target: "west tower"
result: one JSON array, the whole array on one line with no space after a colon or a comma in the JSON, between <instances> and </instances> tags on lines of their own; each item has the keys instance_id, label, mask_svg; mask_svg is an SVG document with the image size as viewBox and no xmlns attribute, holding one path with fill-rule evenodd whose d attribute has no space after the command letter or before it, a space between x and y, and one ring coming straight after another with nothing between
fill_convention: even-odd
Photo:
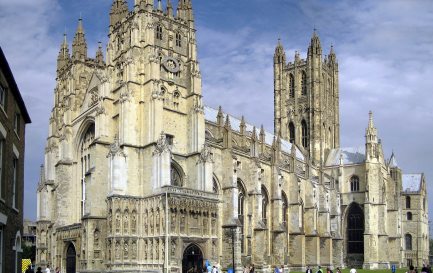
<instances>
[{"instance_id":1,"label":"west tower","mask_svg":"<svg viewBox=\"0 0 433 273\"><path fill-rule=\"evenodd\" d=\"M339 98L338 75L338 62L332 46L328 56L323 57L321 44L318 35L314 31L309 45L307 59L302 59L297 51L293 62L286 63L286 56L280 40L275 50L274 61L274 123L275 133L300 147L303 147L315 163L323 163L331 149L338 148L340 144L339 126Z\"/></svg>"}]
</instances>

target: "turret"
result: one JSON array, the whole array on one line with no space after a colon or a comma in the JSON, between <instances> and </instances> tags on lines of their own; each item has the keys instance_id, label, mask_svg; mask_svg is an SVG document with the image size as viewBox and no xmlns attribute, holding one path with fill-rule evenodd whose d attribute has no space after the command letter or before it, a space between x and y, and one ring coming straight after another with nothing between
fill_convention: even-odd
<instances>
[{"instance_id":1,"label":"turret","mask_svg":"<svg viewBox=\"0 0 433 273\"><path fill-rule=\"evenodd\" d=\"M274 64L285 64L286 62L286 57L283 46L282 47L281 41L279 38L278 41L275 51L274 58Z\"/></svg>"},{"instance_id":2,"label":"turret","mask_svg":"<svg viewBox=\"0 0 433 273\"><path fill-rule=\"evenodd\" d=\"M331 45L330 54L329 52L328 59L328 63L331 65L338 65L338 63L334 49L333 45Z\"/></svg>"},{"instance_id":3,"label":"turret","mask_svg":"<svg viewBox=\"0 0 433 273\"><path fill-rule=\"evenodd\" d=\"M309 56L314 54L317 55L322 55L322 49L321 45L320 40L316 32L316 30L314 30L310 43L308 50L308 54Z\"/></svg>"},{"instance_id":4,"label":"turret","mask_svg":"<svg viewBox=\"0 0 433 273\"><path fill-rule=\"evenodd\" d=\"M87 44L85 39L85 35L82 22L82 18L80 18L78 24L77 30L73 41L72 48L72 54L73 60L76 60L85 61L87 57Z\"/></svg>"},{"instance_id":5,"label":"turret","mask_svg":"<svg viewBox=\"0 0 433 273\"><path fill-rule=\"evenodd\" d=\"M69 46L67 42L67 37L65 33L64 35L64 39L60 49L59 54L57 60L57 72L59 73L70 61Z\"/></svg>"},{"instance_id":6,"label":"turret","mask_svg":"<svg viewBox=\"0 0 433 273\"><path fill-rule=\"evenodd\" d=\"M373 118L373 114L370 110L369 115L369 121L368 126L366 130L366 161L368 162L373 160L377 160L379 159L380 147L377 135L377 130L374 126Z\"/></svg>"},{"instance_id":7,"label":"turret","mask_svg":"<svg viewBox=\"0 0 433 273\"><path fill-rule=\"evenodd\" d=\"M171 1L172 0L167 0L167 14L171 19L173 16L173 7Z\"/></svg>"},{"instance_id":8,"label":"turret","mask_svg":"<svg viewBox=\"0 0 433 273\"><path fill-rule=\"evenodd\" d=\"M274 134L277 134L277 132L281 132L281 127L283 126L280 113L283 112L284 104L284 96L281 91L284 89L283 84L283 70L286 63L286 56L282 44L279 38L275 51L274 58L274 95L275 99L274 114L274 130L275 130Z\"/></svg>"},{"instance_id":9,"label":"turret","mask_svg":"<svg viewBox=\"0 0 433 273\"><path fill-rule=\"evenodd\" d=\"M99 66L103 66L104 64L104 58L102 50L102 46L101 42L99 42L98 47L98 49L96 53L96 61Z\"/></svg>"},{"instance_id":10,"label":"turret","mask_svg":"<svg viewBox=\"0 0 433 273\"><path fill-rule=\"evenodd\" d=\"M110 13L110 26L114 26L127 16L128 12L128 6L126 1L124 0L113 0L113 2Z\"/></svg>"}]
</instances>

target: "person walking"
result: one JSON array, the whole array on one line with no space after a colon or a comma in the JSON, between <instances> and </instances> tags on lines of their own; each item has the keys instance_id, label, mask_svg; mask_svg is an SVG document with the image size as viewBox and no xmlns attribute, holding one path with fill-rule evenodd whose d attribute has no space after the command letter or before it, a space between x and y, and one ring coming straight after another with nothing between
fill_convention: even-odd
<instances>
[{"instance_id":1,"label":"person walking","mask_svg":"<svg viewBox=\"0 0 433 273\"><path fill-rule=\"evenodd\" d=\"M36 273L42 273L42 268L40 267L38 267Z\"/></svg>"},{"instance_id":2,"label":"person walking","mask_svg":"<svg viewBox=\"0 0 433 273\"><path fill-rule=\"evenodd\" d=\"M322 271L320 264L318 267L317 273L323 273L323 269Z\"/></svg>"},{"instance_id":3,"label":"person walking","mask_svg":"<svg viewBox=\"0 0 433 273\"><path fill-rule=\"evenodd\" d=\"M50 267L49 263L46 267L45 272L46 273L51 273Z\"/></svg>"},{"instance_id":4,"label":"person walking","mask_svg":"<svg viewBox=\"0 0 433 273\"><path fill-rule=\"evenodd\" d=\"M312 269L311 269L308 265L305 273L313 273Z\"/></svg>"},{"instance_id":5,"label":"person walking","mask_svg":"<svg viewBox=\"0 0 433 273\"><path fill-rule=\"evenodd\" d=\"M350 271L350 273L357 273L356 269L355 268L351 268Z\"/></svg>"}]
</instances>

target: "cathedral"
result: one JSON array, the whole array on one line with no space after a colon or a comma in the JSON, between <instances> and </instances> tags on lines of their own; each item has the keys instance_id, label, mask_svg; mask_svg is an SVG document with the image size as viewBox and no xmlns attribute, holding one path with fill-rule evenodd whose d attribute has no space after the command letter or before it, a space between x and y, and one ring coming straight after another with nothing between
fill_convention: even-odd
<instances>
[{"instance_id":1,"label":"cathedral","mask_svg":"<svg viewBox=\"0 0 433 273\"><path fill-rule=\"evenodd\" d=\"M372 113L366 116L365 146L353 148L340 148L339 77L338 61L333 48L325 56L317 32L313 33L306 58L296 54L293 60L287 61L283 45L278 41L274 57L274 133L223 111L204 106L201 75L197 53L196 31L192 0L167 1L135 0L133 10L129 10L126 0L113 0L110 13L109 40L104 54L101 44L94 57L89 57L83 23L80 18L72 45L72 53L65 35L58 55L56 84L43 165L37 192L37 265L59 267L64 272L117 272L132 273L145 272L176 273L199 272L207 261L225 271L231 268L240 273L246 265L254 265L257 272L270 273L275 265L284 265L285 272L304 270L307 266L354 267L371 269L422 265L428 261L428 212L426 180L423 174L403 174L394 155L385 157Z\"/></svg>"}]
</instances>

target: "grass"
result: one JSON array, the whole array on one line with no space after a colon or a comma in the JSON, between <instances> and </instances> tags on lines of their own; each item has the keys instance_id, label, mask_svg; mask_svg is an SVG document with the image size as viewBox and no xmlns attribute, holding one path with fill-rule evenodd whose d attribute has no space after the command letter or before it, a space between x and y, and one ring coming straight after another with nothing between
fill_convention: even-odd
<instances>
[{"instance_id":1,"label":"grass","mask_svg":"<svg viewBox=\"0 0 433 273\"><path fill-rule=\"evenodd\" d=\"M391 269L384 269L374 270L360 269L356 269L357 271L357 273L392 273ZM408 268L403 268L399 269L396 269L396 273L406 273L408 270ZM351 268L347 268L340 271L343 273L349 273L350 269ZM315 272L317 271L317 268L312 268L314 273ZM306 273L304 272L290 272L293 273ZM325 268L322 270L326 273L326 268ZM334 273L337 271L335 270L333 270Z\"/></svg>"}]
</instances>

